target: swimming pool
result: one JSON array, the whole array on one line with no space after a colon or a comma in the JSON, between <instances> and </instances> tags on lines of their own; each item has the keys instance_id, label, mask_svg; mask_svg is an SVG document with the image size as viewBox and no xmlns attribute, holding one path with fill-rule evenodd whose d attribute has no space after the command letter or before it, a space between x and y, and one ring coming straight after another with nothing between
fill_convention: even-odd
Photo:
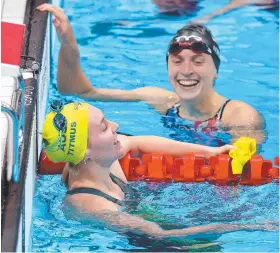
<instances>
[{"instance_id":1,"label":"swimming pool","mask_svg":"<svg viewBox=\"0 0 280 253\"><path fill-rule=\"evenodd\" d=\"M130 89L150 85L171 89L168 79L165 60L165 56L167 45L174 33L188 21L188 17L173 17L160 14L150 0L116 1L112 2L92 1L77 2L68 0L65 4L65 10L71 20L80 48L82 59L82 66L92 83L98 87L106 87ZM279 143L278 72L278 49L279 45L278 38L273 40L278 32L278 13L262 11L251 6L217 18L208 24L221 48L222 62L216 87L219 92L229 98L243 100L258 109L265 117L268 136L262 147L261 154L267 159L272 159L277 155ZM221 236L207 236L177 241L153 241L148 238L117 233L100 227L96 222L85 224L66 219L61 209L62 200L66 190L60 182L60 176L41 176L37 178L33 223L33 251L39 252L52 251L101 251L188 251L251 252L262 251L279 252L278 232L237 232L225 234ZM156 221L166 228L171 228L212 223L230 222L251 223L278 218L278 185L270 184L257 187L218 187L207 184L160 184L132 183L141 192L142 200L137 212ZM154 134L189 141L205 143L209 141L206 136L187 136L185 131L165 127L160 116L144 103L125 103L91 102L104 111L106 117L120 124L120 131L132 134ZM223 0L218 3L209 0L201 1L197 16L203 15L227 2ZM57 91L55 77L58 48L54 48L52 88L49 94L50 99L61 98ZM228 141L228 136L221 132L218 137ZM75 99L70 97L63 98L66 102Z\"/></svg>"}]
</instances>

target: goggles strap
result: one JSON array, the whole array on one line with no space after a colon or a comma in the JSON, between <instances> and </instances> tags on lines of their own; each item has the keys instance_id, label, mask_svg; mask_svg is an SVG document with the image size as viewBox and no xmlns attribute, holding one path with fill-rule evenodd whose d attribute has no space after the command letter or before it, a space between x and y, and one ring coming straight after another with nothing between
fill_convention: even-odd
<instances>
[{"instance_id":1,"label":"goggles strap","mask_svg":"<svg viewBox=\"0 0 280 253\"><path fill-rule=\"evenodd\" d=\"M46 145L43 141L43 145L42 143L44 149L51 152L57 152L60 148L60 146L62 142L62 131L59 131L59 135L57 141L51 145ZM55 148L56 146L56 150Z\"/></svg>"}]
</instances>

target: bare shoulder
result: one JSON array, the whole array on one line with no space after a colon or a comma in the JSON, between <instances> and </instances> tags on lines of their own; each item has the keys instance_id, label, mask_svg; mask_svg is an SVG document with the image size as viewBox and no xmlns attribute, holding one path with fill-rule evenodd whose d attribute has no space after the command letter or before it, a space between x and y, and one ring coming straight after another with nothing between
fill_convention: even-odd
<instances>
[{"instance_id":1,"label":"bare shoulder","mask_svg":"<svg viewBox=\"0 0 280 253\"><path fill-rule=\"evenodd\" d=\"M264 124L264 120L262 116L255 108L248 104L242 101L236 100L231 100L226 106L222 117L222 121L223 125L228 126L254 126L257 128L263 128Z\"/></svg>"},{"instance_id":2,"label":"bare shoulder","mask_svg":"<svg viewBox=\"0 0 280 253\"><path fill-rule=\"evenodd\" d=\"M85 213L95 213L105 211L118 211L118 205L102 197L96 195L84 194L80 193L82 194L77 194L69 196L67 196L66 201L67 205L68 205L80 212Z\"/></svg>"},{"instance_id":3,"label":"bare shoulder","mask_svg":"<svg viewBox=\"0 0 280 253\"><path fill-rule=\"evenodd\" d=\"M130 90L115 89L99 88L91 87L85 92L80 94L80 96L86 99L92 99L100 101L141 101L145 102L149 104L153 107L159 112L163 114L179 100L179 98L176 93L165 89L153 86L146 86Z\"/></svg>"}]
</instances>

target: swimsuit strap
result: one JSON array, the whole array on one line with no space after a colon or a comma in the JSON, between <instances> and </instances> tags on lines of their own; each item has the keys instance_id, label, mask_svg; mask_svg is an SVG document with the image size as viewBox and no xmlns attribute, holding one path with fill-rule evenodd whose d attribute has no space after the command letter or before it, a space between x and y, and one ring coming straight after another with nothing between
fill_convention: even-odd
<instances>
[{"instance_id":1,"label":"swimsuit strap","mask_svg":"<svg viewBox=\"0 0 280 253\"><path fill-rule=\"evenodd\" d=\"M127 187L127 184L125 183L119 178L111 173L110 172L110 177L114 183L118 185L123 192L125 192Z\"/></svg>"},{"instance_id":2,"label":"swimsuit strap","mask_svg":"<svg viewBox=\"0 0 280 253\"><path fill-rule=\"evenodd\" d=\"M111 173L110 172L110 177L112 181L120 187L123 192L124 192L125 187L127 186L126 183L125 183L120 179L116 176ZM69 188L69 173L68 173L65 179L64 185L65 183L66 188Z\"/></svg>"},{"instance_id":3,"label":"swimsuit strap","mask_svg":"<svg viewBox=\"0 0 280 253\"><path fill-rule=\"evenodd\" d=\"M96 195L102 197L119 205L123 205L123 201L117 199L97 189L93 188L84 187L80 187L72 190L69 190L65 193L69 195L80 194L89 194Z\"/></svg>"},{"instance_id":4,"label":"swimsuit strap","mask_svg":"<svg viewBox=\"0 0 280 253\"><path fill-rule=\"evenodd\" d=\"M177 110L178 113L178 109L180 106L180 102L177 103L172 107Z\"/></svg>"},{"instance_id":5,"label":"swimsuit strap","mask_svg":"<svg viewBox=\"0 0 280 253\"><path fill-rule=\"evenodd\" d=\"M174 106L168 109L166 113L166 116L170 116L170 112L172 114L175 114L180 117L178 114L179 113L178 108L180 106L180 102L177 102Z\"/></svg>"},{"instance_id":6,"label":"swimsuit strap","mask_svg":"<svg viewBox=\"0 0 280 253\"><path fill-rule=\"evenodd\" d=\"M181 106L180 102L179 102L175 104L172 109L173 109L173 112L177 114L179 117L179 107Z\"/></svg>"},{"instance_id":7,"label":"swimsuit strap","mask_svg":"<svg viewBox=\"0 0 280 253\"><path fill-rule=\"evenodd\" d=\"M70 195L82 193L90 194L99 196L104 198L117 204L122 205L123 205L123 201L117 199L101 191L94 188L83 187L79 187L72 190L69 190L65 193L69 195ZM110 177L114 183L118 185L123 192L125 192L126 184L120 179L116 176L111 173L110 172ZM65 180L65 184L68 188L69 173L68 174Z\"/></svg>"},{"instance_id":8,"label":"swimsuit strap","mask_svg":"<svg viewBox=\"0 0 280 253\"><path fill-rule=\"evenodd\" d=\"M216 115L216 116L219 122L220 121L221 121L225 107L231 100L229 99L227 100L226 100L222 106L221 106Z\"/></svg>"},{"instance_id":9,"label":"swimsuit strap","mask_svg":"<svg viewBox=\"0 0 280 253\"><path fill-rule=\"evenodd\" d=\"M218 120L219 122L222 118L225 107L231 100L229 98L228 101L227 99L219 109L215 115L214 117L210 118L207 120L204 121L208 121L214 118ZM176 103L173 107L168 110L166 115L168 115L171 111L172 109L172 113L173 113L180 117L179 114L179 109L178 109L180 105L180 102ZM199 122L203 122L201 121L196 121ZM196 122L195 120L194 122Z\"/></svg>"}]
</instances>

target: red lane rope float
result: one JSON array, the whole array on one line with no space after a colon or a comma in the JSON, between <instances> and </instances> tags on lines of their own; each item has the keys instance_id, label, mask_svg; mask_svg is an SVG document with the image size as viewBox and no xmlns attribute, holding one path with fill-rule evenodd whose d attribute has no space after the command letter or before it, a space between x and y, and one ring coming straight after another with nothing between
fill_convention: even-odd
<instances>
[{"instance_id":1,"label":"red lane rope float","mask_svg":"<svg viewBox=\"0 0 280 253\"><path fill-rule=\"evenodd\" d=\"M274 158L274 167L271 160L264 160L262 156L258 155L253 155L249 161L245 164L242 175L233 175L231 165L231 158L226 154L222 154L208 158L197 157L194 153L189 153L180 158L175 158L171 155L167 154L157 153L143 154L141 158L137 157L132 157L130 153L129 153L119 161L128 181L134 181L139 180L161 182L208 182L217 185L235 185L239 184L244 185L260 185L272 182L273 181L279 182L279 157ZM39 164L39 174L57 174L62 173L65 163L54 163L50 161L42 151Z\"/></svg>"}]
</instances>

